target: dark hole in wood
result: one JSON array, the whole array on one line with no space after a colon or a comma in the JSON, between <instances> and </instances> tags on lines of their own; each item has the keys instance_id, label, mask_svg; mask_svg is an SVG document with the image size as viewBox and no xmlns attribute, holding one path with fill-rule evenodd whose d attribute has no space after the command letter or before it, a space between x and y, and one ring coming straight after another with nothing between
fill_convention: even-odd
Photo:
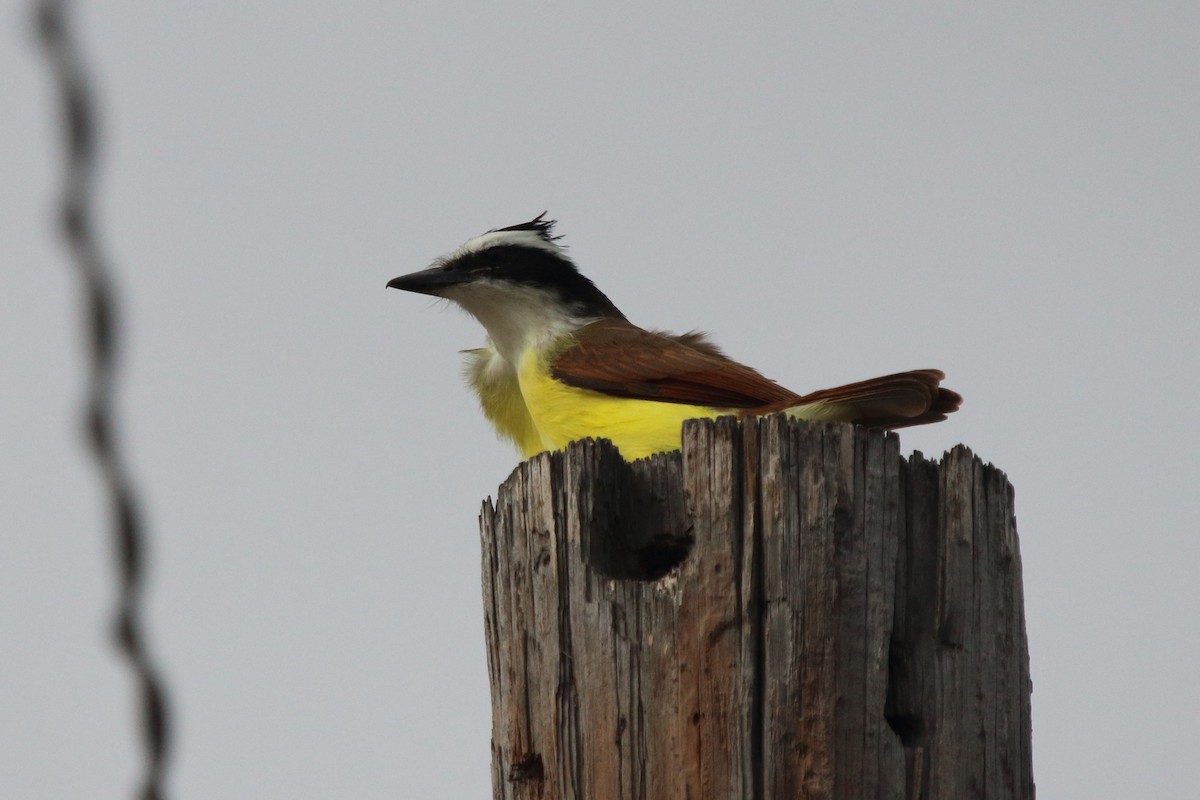
<instances>
[{"instance_id":1,"label":"dark hole in wood","mask_svg":"<svg viewBox=\"0 0 1200 800\"><path fill-rule=\"evenodd\" d=\"M916 746L921 740L923 733L923 720L914 714L906 715L884 715L890 727L897 734L905 748Z\"/></svg>"},{"instance_id":2,"label":"dark hole in wood","mask_svg":"<svg viewBox=\"0 0 1200 800\"><path fill-rule=\"evenodd\" d=\"M511 765L508 781L513 782L519 782L531 780L543 781L545 776L544 766L542 758L539 753L529 753Z\"/></svg>"},{"instance_id":3,"label":"dark hole in wood","mask_svg":"<svg viewBox=\"0 0 1200 800\"><path fill-rule=\"evenodd\" d=\"M651 581L661 578L685 560L691 551L694 540L682 485L682 463L678 454L630 463L622 461L616 450L606 443L600 443L601 457L610 461L612 468L607 474L615 476L615 483L596 495L604 500L593 507L594 521L587 550L593 568L610 578Z\"/></svg>"},{"instance_id":4,"label":"dark hole in wood","mask_svg":"<svg viewBox=\"0 0 1200 800\"><path fill-rule=\"evenodd\" d=\"M905 747L912 747L922 743L926 734L925 720L919 710L923 694L920 673L913 668L915 656L910 646L901 639L892 638L888 656L888 677L884 716L889 726Z\"/></svg>"}]
</instances>

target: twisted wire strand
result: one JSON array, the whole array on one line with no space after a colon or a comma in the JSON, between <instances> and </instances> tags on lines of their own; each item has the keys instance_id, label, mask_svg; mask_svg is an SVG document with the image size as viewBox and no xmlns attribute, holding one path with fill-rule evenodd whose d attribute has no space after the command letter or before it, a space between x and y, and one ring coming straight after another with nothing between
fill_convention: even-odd
<instances>
[{"instance_id":1,"label":"twisted wire strand","mask_svg":"<svg viewBox=\"0 0 1200 800\"><path fill-rule=\"evenodd\" d=\"M56 85L64 134L66 168L59 210L58 226L83 286L85 335L89 354L89 380L83 415L86 442L98 468L112 508L111 528L117 564L118 596L114 619L114 642L135 678L145 767L138 796L144 800L162 800L169 738L168 706L163 682L151 663L141 622L141 592L144 581L143 537L140 511L132 481L125 467L114 426L113 390L118 349L118 305L110 270L96 238L92 210L93 185L97 140L92 95L85 65L69 29L67 0L42 0L34 5L37 33Z\"/></svg>"}]
</instances>

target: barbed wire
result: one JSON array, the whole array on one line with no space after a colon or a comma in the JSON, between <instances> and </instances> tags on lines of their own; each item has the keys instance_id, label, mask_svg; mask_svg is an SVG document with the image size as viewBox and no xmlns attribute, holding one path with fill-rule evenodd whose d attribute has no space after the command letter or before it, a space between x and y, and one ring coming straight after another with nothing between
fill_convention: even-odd
<instances>
[{"instance_id":1,"label":"barbed wire","mask_svg":"<svg viewBox=\"0 0 1200 800\"><path fill-rule=\"evenodd\" d=\"M118 596L114 622L115 642L136 680L145 768L138 797L144 800L162 800L169 735L168 706L162 680L150 662L141 621L141 592L144 581L143 537L140 511L131 479L123 463L113 420L113 384L118 351L118 305L110 270L95 237L92 209L93 184L97 139L92 97L87 72L78 48L70 34L66 0L42 0L34 5L37 33L51 69L61 105L66 167L59 212L60 231L84 288L84 325L89 357L89 381L83 417L86 439L109 497L113 517L111 522L118 576Z\"/></svg>"}]
</instances>

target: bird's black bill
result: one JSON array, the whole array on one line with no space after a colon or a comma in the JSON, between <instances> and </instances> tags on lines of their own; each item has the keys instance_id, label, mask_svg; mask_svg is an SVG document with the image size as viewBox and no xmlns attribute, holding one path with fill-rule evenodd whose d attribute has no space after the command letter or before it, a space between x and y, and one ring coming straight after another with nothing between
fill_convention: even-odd
<instances>
[{"instance_id":1,"label":"bird's black bill","mask_svg":"<svg viewBox=\"0 0 1200 800\"><path fill-rule=\"evenodd\" d=\"M444 288L464 283L470 277L460 271L448 269L442 266L437 266L395 278L387 283L387 288L394 288L406 291L438 296Z\"/></svg>"}]
</instances>

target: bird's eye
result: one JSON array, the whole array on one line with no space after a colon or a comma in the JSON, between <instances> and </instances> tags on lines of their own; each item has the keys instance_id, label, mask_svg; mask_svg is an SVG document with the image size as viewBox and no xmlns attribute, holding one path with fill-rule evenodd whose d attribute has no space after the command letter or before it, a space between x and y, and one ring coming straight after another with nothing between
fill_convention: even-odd
<instances>
[{"instance_id":1,"label":"bird's eye","mask_svg":"<svg viewBox=\"0 0 1200 800\"><path fill-rule=\"evenodd\" d=\"M493 248L481 251L479 254L479 267L485 269L489 269L497 267L503 262L503 254L497 249Z\"/></svg>"}]
</instances>

